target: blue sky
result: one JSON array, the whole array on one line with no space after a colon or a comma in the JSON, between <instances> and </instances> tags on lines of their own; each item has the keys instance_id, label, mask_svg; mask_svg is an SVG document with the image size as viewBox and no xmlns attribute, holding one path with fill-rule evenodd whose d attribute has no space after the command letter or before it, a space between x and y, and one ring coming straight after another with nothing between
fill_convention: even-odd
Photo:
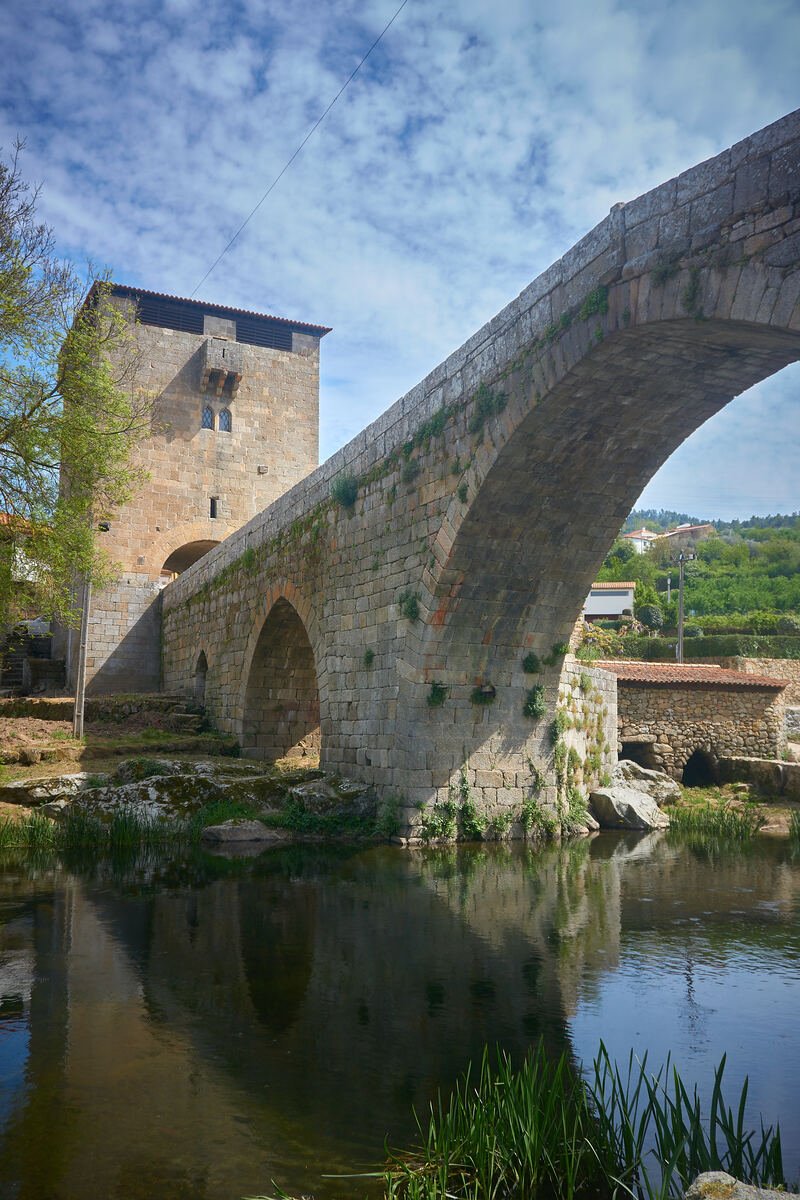
<instances>
[{"instance_id":1,"label":"blue sky","mask_svg":"<svg viewBox=\"0 0 800 1200\"><path fill-rule=\"evenodd\" d=\"M389 32L236 243L201 287L199 298L334 326L322 347L321 452L325 458L419 380L607 213L612 203L635 196L799 106L800 7L795 0L642 0L631 4L613 0L409 0ZM283 0L134 0L116 7L97 0L6 0L0 114L0 145L26 138L25 173L43 186L39 212L54 228L64 255L110 268L117 281L181 295L189 295L397 8L400 0L322 0L311 7ZM685 444L651 482L641 502L709 517L800 510L796 466L800 364L739 398Z\"/></svg>"}]
</instances>

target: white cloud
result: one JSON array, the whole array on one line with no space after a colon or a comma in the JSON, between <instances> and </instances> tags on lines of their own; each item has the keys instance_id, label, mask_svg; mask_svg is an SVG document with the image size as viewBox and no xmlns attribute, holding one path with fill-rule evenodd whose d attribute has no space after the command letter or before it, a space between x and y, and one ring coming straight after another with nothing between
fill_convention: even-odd
<instances>
[{"instance_id":1,"label":"white cloud","mask_svg":"<svg viewBox=\"0 0 800 1200\"><path fill-rule=\"evenodd\" d=\"M326 455L391 403L601 218L616 200L629 199L792 109L795 102L800 10L791 0L736 1L682 0L651 6L617 0L507 0L490 7L481 0L410 2L249 226L202 287L203 298L332 325L335 332L323 343L322 448ZM27 136L29 174L45 183L41 209L70 255L109 264L120 281L188 295L390 17L396 0L329 0L307 18L285 0L172 0L160 5L142 0L113 10L94 0L43 0L6 25L0 141ZM748 418L748 402L737 401L723 417L759 448L748 472L736 472L742 511L760 507L759 495L794 492L784 447L796 432L792 416L797 377L786 377L769 408L775 443ZM686 490L686 506L664 497L665 506L708 510L687 467L703 438L728 436L722 416L683 448L660 482ZM731 475L712 460L703 471L706 488L731 491Z\"/></svg>"}]
</instances>

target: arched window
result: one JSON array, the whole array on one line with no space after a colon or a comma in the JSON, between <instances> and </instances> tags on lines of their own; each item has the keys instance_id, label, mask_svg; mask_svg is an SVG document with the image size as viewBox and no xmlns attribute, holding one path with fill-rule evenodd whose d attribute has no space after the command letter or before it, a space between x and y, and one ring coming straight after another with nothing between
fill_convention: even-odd
<instances>
[{"instance_id":1,"label":"arched window","mask_svg":"<svg viewBox=\"0 0 800 1200\"><path fill-rule=\"evenodd\" d=\"M209 406L205 406L202 413L201 428L214 430L214 416L213 409Z\"/></svg>"},{"instance_id":2,"label":"arched window","mask_svg":"<svg viewBox=\"0 0 800 1200\"><path fill-rule=\"evenodd\" d=\"M218 430L221 432L226 432L230 433L232 429L232 418L230 409L224 408L219 412Z\"/></svg>"}]
</instances>

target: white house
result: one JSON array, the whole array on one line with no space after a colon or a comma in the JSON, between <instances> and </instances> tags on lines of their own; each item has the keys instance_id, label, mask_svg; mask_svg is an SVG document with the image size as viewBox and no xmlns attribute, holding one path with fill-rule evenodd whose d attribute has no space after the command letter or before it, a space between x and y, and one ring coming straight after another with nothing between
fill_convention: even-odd
<instances>
[{"instance_id":1,"label":"white house","mask_svg":"<svg viewBox=\"0 0 800 1200\"><path fill-rule=\"evenodd\" d=\"M635 581L623 581L621 582L595 582L584 605L584 618L588 621L599 619L613 619L633 614Z\"/></svg>"},{"instance_id":2,"label":"white house","mask_svg":"<svg viewBox=\"0 0 800 1200\"><path fill-rule=\"evenodd\" d=\"M645 552L660 535L643 527L639 529L623 534L621 539L629 541L637 553L641 554Z\"/></svg>"}]
</instances>

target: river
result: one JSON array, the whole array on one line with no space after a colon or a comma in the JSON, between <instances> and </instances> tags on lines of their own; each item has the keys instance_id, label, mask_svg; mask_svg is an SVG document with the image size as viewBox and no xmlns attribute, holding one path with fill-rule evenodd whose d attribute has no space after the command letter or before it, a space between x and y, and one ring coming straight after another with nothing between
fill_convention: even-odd
<instances>
[{"instance_id":1,"label":"river","mask_svg":"<svg viewBox=\"0 0 800 1200\"><path fill-rule=\"evenodd\" d=\"M0 862L0 1196L14 1200L219 1200L270 1193L273 1185L323 1198L364 1195L364 1183L324 1177L379 1166L385 1139L400 1147L414 1140L413 1107L423 1112L439 1087L448 1088L488 1041L520 1057L540 1036L555 1054L566 1048L578 1063L591 1061L601 1037L617 1059L647 1053L653 1066L670 1051L685 1080L707 1092L713 1068L724 1052L731 1097L749 1073L751 1112L781 1123L789 1182L800 1177L800 861L786 841L761 839L747 851L710 852L676 845L663 835L606 835L537 851L517 845L434 849L283 847L247 861L198 856L85 864L6 858Z\"/></svg>"}]
</instances>

